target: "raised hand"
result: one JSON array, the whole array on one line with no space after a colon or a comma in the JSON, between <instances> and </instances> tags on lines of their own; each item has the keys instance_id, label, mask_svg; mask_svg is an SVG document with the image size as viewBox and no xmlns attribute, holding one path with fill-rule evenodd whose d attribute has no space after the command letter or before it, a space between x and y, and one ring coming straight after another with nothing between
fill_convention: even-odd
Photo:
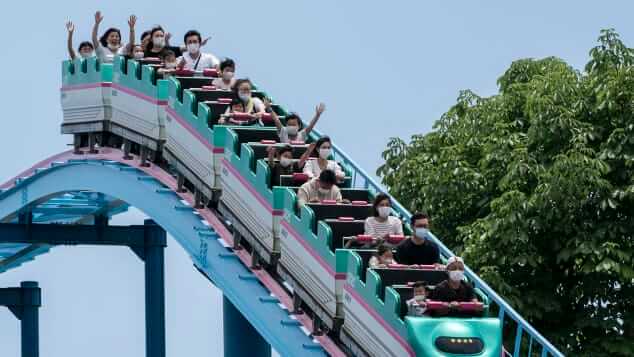
<instances>
[{"instance_id":1,"label":"raised hand","mask_svg":"<svg viewBox=\"0 0 634 357\"><path fill-rule=\"evenodd\" d=\"M66 24L66 28L68 32L72 34L73 33L75 28L73 23L70 21L69 20Z\"/></svg>"},{"instance_id":2,"label":"raised hand","mask_svg":"<svg viewBox=\"0 0 634 357\"><path fill-rule=\"evenodd\" d=\"M95 14L95 23L97 24L101 23L104 18L101 13L102 12L98 11Z\"/></svg>"},{"instance_id":3,"label":"raised hand","mask_svg":"<svg viewBox=\"0 0 634 357\"><path fill-rule=\"evenodd\" d=\"M320 103L316 108L316 114L319 115L320 115L325 111L326 107L324 103Z\"/></svg>"},{"instance_id":4,"label":"raised hand","mask_svg":"<svg viewBox=\"0 0 634 357\"><path fill-rule=\"evenodd\" d=\"M169 32L166 32L165 35L165 39L166 43L169 42L169 41L172 36L173 35Z\"/></svg>"},{"instance_id":5,"label":"raised hand","mask_svg":"<svg viewBox=\"0 0 634 357\"><path fill-rule=\"evenodd\" d=\"M130 28L134 28L137 20L137 17L135 15L131 15L128 21L128 23Z\"/></svg>"}]
</instances>

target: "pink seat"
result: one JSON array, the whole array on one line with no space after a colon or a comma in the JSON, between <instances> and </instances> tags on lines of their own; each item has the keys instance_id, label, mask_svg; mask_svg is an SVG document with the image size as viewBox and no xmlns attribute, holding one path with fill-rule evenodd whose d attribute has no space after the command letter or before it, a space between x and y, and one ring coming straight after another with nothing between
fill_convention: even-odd
<instances>
[{"instance_id":1,"label":"pink seat","mask_svg":"<svg viewBox=\"0 0 634 357\"><path fill-rule=\"evenodd\" d=\"M259 142L262 144L267 144L272 145L278 143L274 140L270 140L264 139Z\"/></svg>"},{"instance_id":2,"label":"pink seat","mask_svg":"<svg viewBox=\"0 0 634 357\"><path fill-rule=\"evenodd\" d=\"M335 200L323 200L322 199L321 204L330 205L336 205L337 203L337 201Z\"/></svg>"},{"instance_id":3,"label":"pink seat","mask_svg":"<svg viewBox=\"0 0 634 357\"><path fill-rule=\"evenodd\" d=\"M269 113L265 113L261 115L261 121L264 123L268 124L273 123L272 115Z\"/></svg>"},{"instance_id":4,"label":"pink seat","mask_svg":"<svg viewBox=\"0 0 634 357\"><path fill-rule=\"evenodd\" d=\"M337 220L340 221L347 222L354 221L354 217L345 217L341 216L343 217L338 217Z\"/></svg>"},{"instance_id":5,"label":"pink seat","mask_svg":"<svg viewBox=\"0 0 634 357\"><path fill-rule=\"evenodd\" d=\"M358 242L363 243L370 243L374 242L374 238L370 235L360 234L358 235L357 235L355 240Z\"/></svg>"},{"instance_id":6,"label":"pink seat","mask_svg":"<svg viewBox=\"0 0 634 357\"><path fill-rule=\"evenodd\" d=\"M203 70L203 76L210 77L218 77L218 71L214 68L209 69L209 68Z\"/></svg>"},{"instance_id":7,"label":"pink seat","mask_svg":"<svg viewBox=\"0 0 634 357\"><path fill-rule=\"evenodd\" d=\"M354 205L361 206L367 205L368 203L367 201L357 200L350 202Z\"/></svg>"},{"instance_id":8,"label":"pink seat","mask_svg":"<svg viewBox=\"0 0 634 357\"><path fill-rule=\"evenodd\" d=\"M195 72L190 70L182 69L177 69L172 73L176 76L190 77L194 75Z\"/></svg>"},{"instance_id":9,"label":"pink seat","mask_svg":"<svg viewBox=\"0 0 634 357\"><path fill-rule=\"evenodd\" d=\"M398 244L407 238L404 237L406 236L400 235L389 235L387 241L388 242L391 244Z\"/></svg>"},{"instance_id":10,"label":"pink seat","mask_svg":"<svg viewBox=\"0 0 634 357\"><path fill-rule=\"evenodd\" d=\"M208 91L212 91L216 90L216 87L212 85L206 85L202 86L202 89Z\"/></svg>"},{"instance_id":11,"label":"pink seat","mask_svg":"<svg viewBox=\"0 0 634 357\"><path fill-rule=\"evenodd\" d=\"M309 179L308 175L307 175L303 173L293 173L293 182L300 185L308 181Z\"/></svg>"}]
</instances>

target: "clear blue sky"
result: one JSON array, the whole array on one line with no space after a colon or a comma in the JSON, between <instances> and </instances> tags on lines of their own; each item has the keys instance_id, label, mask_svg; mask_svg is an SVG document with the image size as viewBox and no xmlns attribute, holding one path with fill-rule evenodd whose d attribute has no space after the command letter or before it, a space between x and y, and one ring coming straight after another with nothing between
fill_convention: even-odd
<instances>
[{"instance_id":1,"label":"clear blue sky","mask_svg":"<svg viewBox=\"0 0 634 357\"><path fill-rule=\"evenodd\" d=\"M105 18L102 28L119 26L127 39L126 19L132 12L138 16L137 33L159 23L175 35L173 42L180 42L185 31L194 27L212 38L205 50L237 60L239 76L249 76L284 105L309 119L320 100L329 106L318 126L371 173L381 164L380 153L390 136L405 137L429 131L435 120L453 103L459 90L469 88L484 96L496 93L496 80L514 59L557 55L579 69L586 63L588 50L594 45L600 29L613 26L630 45L634 37L631 21L634 5L621 1L534 1L528 2L492 1L393 2L357 1L274 1L212 2L206 1L164 2L140 0L99 2ZM0 275L0 287L15 285L22 280L38 280L44 289L44 306L41 311L41 352L46 357L103 356L143 356L143 265L125 248L60 248L15 271ZM45 3L13 1L0 13L0 31L4 36L0 67L3 76L0 86L0 159L0 177L2 181L41 159L66 148L72 138L58 134L61 115L59 103L60 61L66 57L64 22L71 18L76 24L75 44L89 37L97 2L73 1ZM221 355L221 295L196 273L181 248L172 241L167 253L167 340L169 356L212 356ZM18 356L19 325L6 309L0 311L0 348L3 357ZM117 220L122 223L140 223L139 214Z\"/></svg>"}]
</instances>

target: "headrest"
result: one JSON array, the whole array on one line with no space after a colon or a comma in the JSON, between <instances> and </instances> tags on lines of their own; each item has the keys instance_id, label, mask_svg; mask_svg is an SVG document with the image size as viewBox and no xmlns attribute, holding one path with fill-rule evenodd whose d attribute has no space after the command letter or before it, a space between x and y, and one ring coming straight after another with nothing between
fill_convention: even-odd
<instances>
[{"instance_id":1,"label":"headrest","mask_svg":"<svg viewBox=\"0 0 634 357\"><path fill-rule=\"evenodd\" d=\"M296 183L303 183L309 180L309 178L307 174L301 173L293 173L292 178L293 176L293 181Z\"/></svg>"},{"instance_id":2,"label":"headrest","mask_svg":"<svg viewBox=\"0 0 634 357\"><path fill-rule=\"evenodd\" d=\"M337 201L335 200L323 200L322 199L321 204L328 205L336 205L337 203Z\"/></svg>"},{"instance_id":3,"label":"headrest","mask_svg":"<svg viewBox=\"0 0 634 357\"><path fill-rule=\"evenodd\" d=\"M190 70L182 69L177 69L172 73L176 76L190 77L194 75L195 72Z\"/></svg>"},{"instance_id":4,"label":"headrest","mask_svg":"<svg viewBox=\"0 0 634 357\"><path fill-rule=\"evenodd\" d=\"M212 91L216 90L216 87L212 85L204 85L203 84L202 89L208 91Z\"/></svg>"},{"instance_id":5,"label":"headrest","mask_svg":"<svg viewBox=\"0 0 634 357\"><path fill-rule=\"evenodd\" d=\"M231 116L234 120L241 121L246 121L251 119L251 115L247 113L241 112L235 112L231 114Z\"/></svg>"},{"instance_id":6,"label":"headrest","mask_svg":"<svg viewBox=\"0 0 634 357\"><path fill-rule=\"evenodd\" d=\"M370 235L361 234L357 235L355 240L358 242L368 243L374 241L374 238ZM352 218L351 216L350 218Z\"/></svg>"},{"instance_id":7,"label":"headrest","mask_svg":"<svg viewBox=\"0 0 634 357\"><path fill-rule=\"evenodd\" d=\"M264 123L271 123L273 122L272 115L269 113L265 113L261 115L261 121Z\"/></svg>"},{"instance_id":8,"label":"headrest","mask_svg":"<svg viewBox=\"0 0 634 357\"><path fill-rule=\"evenodd\" d=\"M392 244L397 244L406 239L405 236L401 235L389 235L387 241L388 242Z\"/></svg>"},{"instance_id":9,"label":"headrest","mask_svg":"<svg viewBox=\"0 0 634 357\"><path fill-rule=\"evenodd\" d=\"M339 221L343 221L347 222L354 221L354 217L341 216L343 217L338 217L337 220Z\"/></svg>"},{"instance_id":10,"label":"headrest","mask_svg":"<svg viewBox=\"0 0 634 357\"><path fill-rule=\"evenodd\" d=\"M368 202L366 201L360 200L356 200L351 202L353 206L354 205L358 205L361 206L368 205Z\"/></svg>"},{"instance_id":11,"label":"headrest","mask_svg":"<svg viewBox=\"0 0 634 357\"><path fill-rule=\"evenodd\" d=\"M278 143L274 140L271 140L263 139L259 142L262 144L270 144L270 145Z\"/></svg>"},{"instance_id":12,"label":"headrest","mask_svg":"<svg viewBox=\"0 0 634 357\"><path fill-rule=\"evenodd\" d=\"M218 71L214 68L208 68L203 70L203 76L208 77L218 77Z\"/></svg>"},{"instance_id":13,"label":"headrest","mask_svg":"<svg viewBox=\"0 0 634 357\"><path fill-rule=\"evenodd\" d=\"M291 140L290 143L292 145L306 145L304 141L298 140Z\"/></svg>"}]
</instances>

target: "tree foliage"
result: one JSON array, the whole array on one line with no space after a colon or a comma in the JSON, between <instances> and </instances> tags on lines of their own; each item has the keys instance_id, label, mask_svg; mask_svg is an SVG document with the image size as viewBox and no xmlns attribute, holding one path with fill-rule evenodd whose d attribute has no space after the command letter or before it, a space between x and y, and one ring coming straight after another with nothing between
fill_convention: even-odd
<instances>
[{"instance_id":1,"label":"tree foliage","mask_svg":"<svg viewBox=\"0 0 634 357\"><path fill-rule=\"evenodd\" d=\"M634 51L626 47L613 30L603 30L584 70L580 72L556 57L517 60L498 80L499 94L485 98L467 90L460 93L456 104L438 120L429 134L412 136L410 143L393 137L382 155L386 162L376 171L392 194L411 210L425 210L432 214L434 232L450 247L464 256L476 271L557 346L572 356L634 356Z\"/></svg>"}]
</instances>

